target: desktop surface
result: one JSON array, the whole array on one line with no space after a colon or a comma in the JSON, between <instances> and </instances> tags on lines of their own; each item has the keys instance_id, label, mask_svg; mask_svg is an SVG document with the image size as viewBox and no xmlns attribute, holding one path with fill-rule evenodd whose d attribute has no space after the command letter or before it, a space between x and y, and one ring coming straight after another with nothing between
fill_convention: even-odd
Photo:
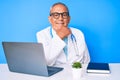
<instances>
[{"instance_id":1,"label":"desktop surface","mask_svg":"<svg viewBox=\"0 0 120 80\"><path fill-rule=\"evenodd\" d=\"M63 68L64 66L64 70L58 73L56 73L56 74L49 77L38 76L34 75L26 74L11 72L9 70L7 64L0 64L0 80L17 80L15 79L20 80L73 80L72 77L72 72L71 68L72 70L71 66L67 65L62 65ZM119 67L120 69L120 63L111 63L109 64L111 72L110 74L101 74L87 73L84 74L81 80L119 80L120 76L119 77L120 71Z\"/></svg>"}]
</instances>

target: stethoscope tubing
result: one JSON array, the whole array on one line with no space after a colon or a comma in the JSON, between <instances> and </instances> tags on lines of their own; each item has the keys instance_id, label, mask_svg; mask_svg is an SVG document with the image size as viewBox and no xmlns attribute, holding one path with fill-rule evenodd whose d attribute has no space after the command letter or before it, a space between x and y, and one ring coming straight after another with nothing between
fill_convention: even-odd
<instances>
[{"instance_id":1,"label":"stethoscope tubing","mask_svg":"<svg viewBox=\"0 0 120 80\"><path fill-rule=\"evenodd\" d=\"M80 57L79 52L77 44L77 41L74 35L73 36L73 32L71 35L71 39L73 44L76 55L77 56L79 57L79 55ZM52 28L50 28L50 33L51 37L53 37L52 30ZM78 61L83 62L83 60L81 59Z\"/></svg>"}]
</instances>

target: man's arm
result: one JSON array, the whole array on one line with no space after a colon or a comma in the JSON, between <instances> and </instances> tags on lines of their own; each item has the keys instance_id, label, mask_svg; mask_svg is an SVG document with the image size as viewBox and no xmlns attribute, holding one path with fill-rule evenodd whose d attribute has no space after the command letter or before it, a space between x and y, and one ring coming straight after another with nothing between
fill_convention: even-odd
<instances>
[{"instance_id":1,"label":"man's arm","mask_svg":"<svg viewBox=\"0 0 120 80\"><path fill-rule=\"evenodd\" d=\"M64 41L57 35L54 35L52 39L51 38L50 33L49 35L49 30L48 32L46 31L40 31L42 32L38 32L37 35L37 41L41 43L43 43L45 55L47 62L48 65L53 65L56 61L57 57L58 57L65 46L66 45Z\"/></svg>"}]
</instances>

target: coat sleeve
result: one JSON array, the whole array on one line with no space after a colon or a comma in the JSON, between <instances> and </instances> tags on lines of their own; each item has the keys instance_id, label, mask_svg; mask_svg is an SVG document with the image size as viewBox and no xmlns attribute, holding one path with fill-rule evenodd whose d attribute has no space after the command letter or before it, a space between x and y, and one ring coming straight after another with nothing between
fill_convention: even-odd
<instances>
[{"instance_id":1,"label":"coat sleeve","mask_svg":"<svg viewBox=\"0 0 120 80\"><path fill-rule=\"evenodd\" d=\"M88 49L86 44L85 42L85 46L83 58L83 63L88 64L90 61L90 57Z\"/></svg>"},{"instance_id":2,"label":"coat sleeve","mask_svg":"<svg viewBox=\"0 0 120 80\"><path fill-rule=\"evenodd\" d=\"M60 36L55 35L55 37L54 35L52 39L48 32L42 31L40 32L38 32L37 35L37 41L41 43L43 43L45 55L47 63L47 65L51 66L55 64L57 57L58 57L65 46L66 45L64 41L63 40L58 37Z\"/></svg>"}]
</instances>

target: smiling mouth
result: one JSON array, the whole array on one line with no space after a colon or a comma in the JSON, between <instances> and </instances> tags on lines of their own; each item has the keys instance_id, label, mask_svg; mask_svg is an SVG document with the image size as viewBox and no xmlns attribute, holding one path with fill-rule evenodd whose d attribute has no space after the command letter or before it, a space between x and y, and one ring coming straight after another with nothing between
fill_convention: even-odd
<instances>
[{"instance_id":1,"label":"smiling mouth","mask_svg":"<svg viewBox=\"0 0 120 80\"><path fill-rule=\"evenodd\" d=\"M63 23L56 23L59 24L65 24Z\"/></svg>"}]
</instances>

